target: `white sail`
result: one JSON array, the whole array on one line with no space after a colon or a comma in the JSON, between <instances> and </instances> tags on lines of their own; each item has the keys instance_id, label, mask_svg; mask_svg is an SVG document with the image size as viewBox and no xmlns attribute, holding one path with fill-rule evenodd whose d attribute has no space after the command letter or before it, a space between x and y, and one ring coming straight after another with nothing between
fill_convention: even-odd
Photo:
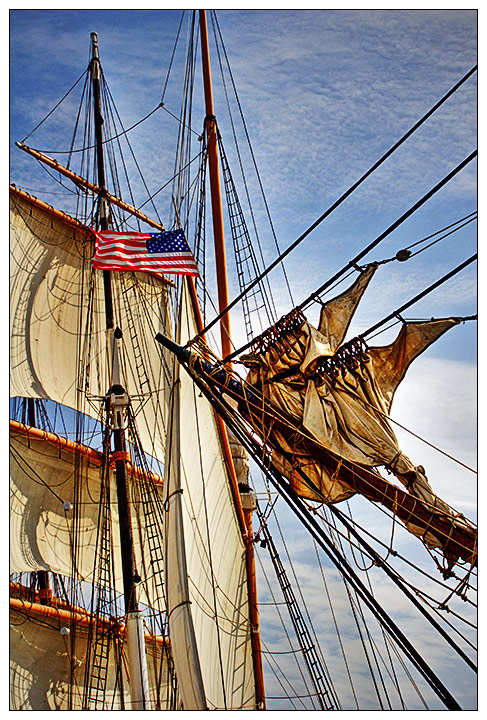
<instances>
[{"instance_id":1,"label":"white sail","mask_svg":"<svg viewBox=\"0 0 487 720\"><path fill-rule=\"evenodd\" d=\"M10 212L11 216L11 307L11 396L34 397L54 400L99 420L103 400L110 387L107 363L103 278L102 273L91 269L90 263L93 247L91 233L42 207L19 191L11 190ZM118 324L123 333L121 348L122 377L136 413L138 430L145 452L162 459L164 450L167 380L159 349L153 339L155 332L167 326L167 300L166 285L160 277L143 273L112 273L113 299Z\"/></svg>"},{"instance_id":2,"label":"white sail","mask_svg":"<svg viewBox=\"0 0 487 720\"><path fill-rule=\"evenodd\" d=\"M10 710L81 710L85 691L85 662L87 651L88 628L79 625L70 627L71 633L75 633L74 654L70 634L61 633L61 629L69 627L68 619L56 618L55 613L50 616L45 616L30 609L30 603L26 603L25 609L12 608L10 612ZM160 642L151 641L147 645L150 696L154 706L170 710L171 696L171 681L167 659L167 651ZM117 686L116 666L113 647L109 656L107 677L103 692L104 698L99 709L110 710L131 709L130 682L125 670L126 664L122 657L122 694L120 690L120 679ZM122 654L127 655L126 643Z\"/></svg>"},{"instance_id":3,"label":"white sail","mask_svg":"<svg viewBox=\"0 0 487 720\"><path fill-rule=\"evenodd\" d=\"M203 710L207 707L202 674L194 628L187 572L187 562L181 496L181 463L180 458L181 436L179 365L175 362L174 367L174 385L169 434L167 446L167 459L165 485L165 505L167 509L164 550L167 604L169 632L173 642L175 665L181 689L182 707L186 710Z\"/></svg>"},{"instance_id":4,"label":"white sail","mask_svg":"<svg viewBox=\"0 0 487 720\"><path fill-rule=\"evenodd\" d=\"M10 512L10 573L46 570L90 582L95 582L94 567L98 527L102 472L101 463L94 454L90 457L86 455L76 458L72 450L68 450L19 429L12 422L10 442L10 477L11 489ZM153 605L162 599L156 596L157 588L153 581L154 569L147 543L144 513L139 511L137 530L133 534L137 569L141 578L139 597L143 603ZM110 470L111 515L112 519L112 552L114 560L114 577L111 581L118 593L123 592L120 546L114 472ZM162 506L162 485L156 486L153 478L147 481L154 485L153 491L159 493Z\"/></svg>"},{"instance_id":5,"label":"white sail","mask_svg":"<svg viewBox=\"0 0 487 720\"><path fill-rule=\"evenodd\" d=\"M172 495L171 509L179 502L183 528L169 521L167 544L176 546L181 560L181 537L183 537L188 580L187 597L182 583L180 596L168 599L168 607L171 636L176 632L176 617L185 623L185 616L180 612L172 619L172 610L183 603L190 612L207 708L212 709L255 709L256 705L252 651L245 549L231 492L229 475L214 413L210 404L201 394L185 371L180 372L180 463L181 491ZM183 291L181 314L181 343L197 334L197 325L186 285ZM181 672L175 655L175 667L179 678ZM188 632L182 627L181 633Z\"/></svg>"}]
</instances>

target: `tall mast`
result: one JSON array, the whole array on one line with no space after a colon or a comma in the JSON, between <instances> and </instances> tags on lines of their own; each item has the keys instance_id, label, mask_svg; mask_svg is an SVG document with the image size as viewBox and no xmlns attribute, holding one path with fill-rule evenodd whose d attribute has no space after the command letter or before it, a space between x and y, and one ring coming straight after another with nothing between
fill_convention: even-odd
<instances>
[{"instance_id":1,"label":"tall mast","mask_svg":"<svg viewBox=\"0 0 487 720\"><path fill-rule=\"evenodd\" d=\"M114 328L114 317L111 276L111 271L103 271L109 376L109 388L107 396L107 405L112 423L115 468L121 551L125 611L127 620L127 656L131 688L132 709L146 710L150 708L147 663L145 654L144 635L141 612L138 607L136 584L136 577L126 461L127 457L124 424L129 399L121 382L119 358L119 343L122 334L120 330ZM103 119L101 105L100 80L100 67L97 34L91 33L92 50L91 69L95 120L94 124L97 159L98 185L102 191L106 191L106 187L103 145ZM108 229L108 203L102 193L99 197L99 227L102 231Z\"/></svg>"},{"instance_id":2,"label":"tall mast","mask_svg":"<svg viewBox=\"0 0 487 720\"><path fill-rule=\"evenodd\" d=\"M222 205L218 156L216 119L214 113L206 11L200 9L199 14L206 114L205 125L207 140L215 254L217 273L218 301L220 314L228 307L229 302L228 295L227 274ZM265 698L261 640L260 634L252 524L253 499L248 487L247 491L241 492L241 498L246 528L245 540L252 650L254 669L257 709L265 710ZM225 313L220 320L222 358L232 353L229 313ZM227 431L222 423L222 433Z\"/></svg>"},{"instance_id":3,"label":"tall mast","mask_svg":"<svg viewBox=\"0 0 487 720\"><path fill-rule=\"evenodd\" d=\"M218 295L219 313L223 312L229 305L223 219L217 141L217 127L214 112L212 89L207 26L205 10L199 10L204 88L206 114L205 123L207 142L212 211ZM228 312L220 320L222 358L232 353L231 343L230 320Z\"/></svg>"}]
</instances>

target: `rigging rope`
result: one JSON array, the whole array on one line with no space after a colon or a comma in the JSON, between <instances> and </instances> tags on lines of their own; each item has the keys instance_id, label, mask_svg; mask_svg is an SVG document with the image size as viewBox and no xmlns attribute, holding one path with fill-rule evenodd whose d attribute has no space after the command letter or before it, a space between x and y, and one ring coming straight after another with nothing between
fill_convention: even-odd
<instances>
[{"instance_id":1,"label":"rigging rope","mask_svg":"<svg viewBox=\"0 0 487 720\"><path fill-rule=\"evenodd\" d=\"M423 252L442 240L461 229L470 223L477 219L477 212L475 211L455 222L418 241L417 241L398 251L394 257L379 262L379 264L384 264L395 260L404 261L409 259ZM410 252L410 249L419 245L447 230L454 227L454 229L413 253Z\"/></svg>"},{"instance_id":2,"label":"rigging rope","mask_svg":"<svg viewBox=\"0 0 487 720\"><path fill-rule=\"evenodd\" d=\"M411 207L406 212L365 248L332 277L315 291L296 308L301 310L305 308L312 302L349 269L356 267L358 262L371 250L381 242L437 192L470 162L477 156L477 151L474 151L427 193ZM240 296L237 296L227 307L222 313L207 325L206 330L214 324L240 300ZM228 362L250 346L255 340L243 346L225 358L223 359ZM256 278L258 279L248 286L245 292L252 288L260 278ZM201 333L187 344L188 346L201 335ZM271 265L268 270L273 266Z\"/></svg>"},{"instance_id":3,"label":"rigging rope","mask_svg":"<svg viewBox=\"0 0 487 720\"><path fill-rule=\"evenodd\" d=\"M316 541L313 537L313 544L321 574L330 609L342 656L353 696L355 701L356 709L359 710L359 705L357 696L355 690L349 664L346 655L340 631L338 625L335 612L326 580L318 550Z\"/></svg>"},{"instance_id":4,"label":"rigging rope","mask_svg":"<svg viewBox=\"0 0 487 720\"><path fill-rule=\"evenodd\" d=\"M266 650L265 654L270 655L274 658L274 654L293 654L296 661L297 668L303 682L308 690L307 681L300 665L296 659L296 655L303 652L301 647L293 648L292 641L288 631L287 626L280 610L279 605L286 605L289 611L288 603L285 598L284 603L278 603L275 596L272 586L259 553L256 554L259 562L260 568L267 584L268 590L273 601L272 603L265 603L275 607L277 613L283 630L290 648L292 648L288 651L274 652ZM265 648L266 646L263 640L262 641ZM268 662L269 658L265 658Z\"/></svg>"},{"instance_id":5,"label":"rigging rope","mask_svg":"<svg viewBox=\"0 0 487 720\"><path fill-rule=\"evenodd\" d=\"M347 561L329 539L308 511L304 503L274 466L267 456L260 453L261 449L255 439L243 431L230 405L222 397L217 396L192 373L186 368L203 393L224 419L226 423L240 441L251 453L255 461L266 475L272 484L281 494L287 503L350 584L355 589L377 619L385 628L442 701L447 708L459 710L460 706L415 648L362 582Z\"/></svg>"},{"instance_id":6,"label":"rigging rope","mask_svg":"<svg viewBox=\"0 0 487 720\"><path fill-rule=\"evenodd\" d=\"M257 282L259 282L293 250L358 187L363 182L404 142L454 93L476 70L478 66L474 66L465 76L442 97L412 128L408 131L363 175L344 193L300 236L275 260L274 260L254 282L246 288L245 293L249 292ZM242 298L244 293L240 293L227 307L227 308L204 329L206 331L210 326L214 324Z\"/></svg>"},{"instance_id":7,"label":"rigging rope","mask_svg":"<svg viewBox=\"0 0 487 720\"><path fill-rule=\"evenodd\" d=\"M212 10L211 15L214 32L215 42L220 68L221 75L227 100L227 106L232 128L237 153L249 207L253 222L254 230L256 237L262 262L264 263L264 259L258 233L255 219L242 163L229 101L225 81L216 30L218 30L218 35L224 56L226 61L226 65L231 82L236 101L246 138L260 190L274 242L278 255L282 254L281 253L270 211L254 153L243 111L241 105L233 75L215 10ZM292 305L294 303L293 296L284 263L281 263L283 275Z\"/></svg>"},{"instance_id":8,"label":"rigging rope","mask_svg":"<svg viewBox=\"0 0 487 720\"><path fill-rule=\"evenodd\" d=\"M265 547L268 548L270 558L273 564L279 584L288 607L289 613L304 660L309 675L314 688L318 695L319 703L322 710L340 709L336 698L332 694L332 687L329 680L329 674L308 610L300 585L296 576L287 546L276 514L275 519L287 557L290 566L293 574L295 583L305 609L309 625L316 643L312 642L311 634L302 615L293 589L272 537L267 523L263 522L262 515L257 504L258 517L261 521L261 531L264 537Z\"/></svg>"},{"instance_id":9,"label":"rigging rope","mask_svg":"<svg viewBox=\"0 0 487 720\"><path fill-rule=\"evenodd\" d=\"M261 404L259 400L258 391L255 387L245 389L245 385L239 377L237 382L227 370L220 370L218 366L213 366L205 360L197 359L204 372L209 372L214 385L220 393L224 393L239 401L244 398L250 410L258 417L261 412L274 422L281 423L292 430L296 435L314 442L313 438L304 428L300 427L285 413L267 403L267 409L264 408L264 397L260 395ZM377 480L382 477L372 470L341 458L338 467L343 464L350 472L358 471L360 479L373 492L377 490ZM186 360L190 355L191 351L181 348L159 333L155 339L176 353L195 382L201 386L202 380L199 375L195 375L186 364ZM424 517L422 521L415 508L408 508L409 516L407 522L411 522L413 517L419 520L419 525L424 524ZM452 535L436 527L435 532L439 538L443 538L449 542ZM319 490L308 477L304 476L304 483L321 496ZM460 539L456 542L457 552L460 547L470 553L474 552L473 548L466 546ZM379 502L383 502L387 499L386 506L392 499L383 488L384 494L376 498ZM222 396L218 395L219 410L229 405ZM423 499L421 506L424 510L429 506L433 513L436 507ZM267 437L257 452L262 453L268 440ZM372 477L372 481L367 481L366 476ZM384 487L387 488L390 484L386 483ZM405 493L404 498L409 497L407 493ZM260 421L264 423L264 416ZM281 447L278 452L283 452ZM233 415L233 411L229 412Z\"/></svg>"},{"instance_id":10,"label":"rigging rope","mask_svg":"<svg viewBox=\"0 0 487 720\"><path fill-rule=\"evenodd\" d=\"M51 110L25 138L22 142L24 143L54 112L65 99L72 91L81 80L82 78L86 77L87 72L89 72L89 68L83 72L73 85Z\"/></svg>"},{"instance_id":11,"label":"rigging rope","mask_svg":"<svg viewBox=\"0 0 487 720\"><path fill-rule=\"evenodd\" d=\"M160 103L152 110L142 118L125 130L125 129L114 135L103 140L102 144L105 145L125 135L125 136L139 125L146 121L149 118L159 109L163 107ZM65 150L41 150L37 148L33 148L39 152L50 155L58 155L78 153L84 153L86 150L95 149L97 145L88 145L80 148ZM23 142L31 136L36 128L25 138ZM170 112L164 107L166 112ZM47 116L42 122L49 117Z\"/></svg>"},{"instance_id":12,"label":"rigging rope","mask_svg":"<svg viewBox=\"0 0 487 720\"><path fill-rule=\"evenodd\" d=\"M366 550L368 555L374 560L376 565L380 566L388 576L402 591L406 596L432 625L435 629L451 646L458 654L469 666L473 670L477 673L477 668L471 660L456 644L448 635L444 630L428 613L415 597L404 584L403 580L389 565L359 534L341 511L331 504L328 506L331 513L338 519Z\"/></svg>"},{"instance_id":13,"label":"rigging rope","mask_svg":"<svg viewBox=\"0 0 487 720\"><path fill-rule=\"evenodd\" d=\"M277 472L266 458L260 458L258 450L254 449L253 456L274 486L282 495L287 503L300 519L328 556L341 572L346 580L354 587L376 617L388 630L391 635L449 709L461 709L458 704L397 626L379 604L363 584L345 559L321 530L313 518L309 516L303 502ZM227 418L227 423L245 446L250 450L255 442L250 438L245 438L236 426ZM207 396L211 403L211 396Z\"/></svg>"},{"instance_id":14,"label":"rigging rope","mask_svg":"<svg viewBox=\"0 0 487 720\"><path fill-rule=\"evenodd\" d=\"M172 53L165 82L162 93L161 97L160 106L163 106L164 102L164 98L168 83L176 50L178 43L184 17L186 11L183 10L180 21Z\"/></svg>"},{"instance_id":15,"label":"rigging rope","mask_svg":"<svg viewBox=\"0 0 487 720\"><path fill-rule=\"evenodd\" d=\"M450 587L436 577L428 573L420 567L410 561L395 550L391 548L390 554L412 567L418 572L422 574L432 581L444 588L451 591ZM376 535L371 533L365 528L358 523L351 516L347 515L348 520L354 524L361 532L366 534L381 546L387 550L389 549L387 545L379 539ZM312 508L308 506L314 514L319 516L324 522L328 522L325 516L319 514L319 508ZM376 506L380 510L386 515L390 517L389 513L386 509ZM469 599L462 597L463 600L476 607L475 603ZM347 505L350 511L348 500L347 501ZM326 504L322 504L325 508ZM475 589L471 585L471 589Z\"/></svg>"},{"instance_id":16,"label":"rigging rope","mask_svg":"<svg viewBox=\"0 0 487 720\"><path fill-rule=\"evenodd\" d=\"M421 292L377 323L361 334L358 337L362 339L383 325L399 315L405 310L451 278L477 259L477 254L474 254L458 266ZM461 319L465 321L472 319L476 319L476 316L470 316Z\"/></svg>"}]
</instances>

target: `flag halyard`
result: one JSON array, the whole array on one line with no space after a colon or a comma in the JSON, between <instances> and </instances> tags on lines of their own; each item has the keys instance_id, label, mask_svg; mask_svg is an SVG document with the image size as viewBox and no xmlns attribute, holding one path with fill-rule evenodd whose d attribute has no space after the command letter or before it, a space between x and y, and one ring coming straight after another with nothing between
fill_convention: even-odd
<instances>
[{"instance_id":1,"label":"flag halyard","mask_svg":"<svg viewBox=\"0 0 487 720\"><path fill-rule=\"evenodd\" d=\"M145 272L199 276L198 268L184 235L183 230L178 230L156 233L119 232L111 231L93 231L96 238L96 246L95 253L92 259L92 266L98 269L120 271Z\"/></svg>"}]
</instances>

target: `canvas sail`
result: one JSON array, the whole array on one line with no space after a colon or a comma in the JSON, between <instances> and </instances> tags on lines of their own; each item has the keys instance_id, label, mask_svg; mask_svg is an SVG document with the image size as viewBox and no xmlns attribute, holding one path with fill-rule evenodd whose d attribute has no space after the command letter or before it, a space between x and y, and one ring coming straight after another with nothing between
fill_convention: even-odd
<instances>
[{"instance_id":1,"label":"canvas sail","mask_svg":"<svg viewBox=\"0 0 487 720\"><path fill-rule=\"evenodd\" d=\"M434 492L429 484L423 466L415 466L399 447L389 417L393 396L410 363L434 341L459 322L458 317L422 322L404 323L396 340L388 346L367 348L360 339L343 345L343 339L359 300L375 270L375 266L368 266L346 292L323 306L318 329L314 328L299 311L294 311L257 342L251 353L240 358L249 369L247 382L258 390L273 409L292 421L297 431L292 435L273 428L272 435L278 448L273 454L274 462L290 480L295 490L304 497L334 503L350 497L355 491L338 472L330 474L319 460L314 458L303 440L308 437L339 457L365 467L384 466L391 470L413 495L425 501L432 511L446 514L456 523L465 524ZM442 547L433 534L409 524L408 529L421 536L429 547ZM308 485L296 468L303 472L312 481Z\"/></svg>"},{"instance_id":2,"label":"canvas sail","mask_svg":"<svg viewBox=\"0 0 487 720\"><path fill-rule=\"evenodd\" d=\"M70 635L61 633L61 628L68 627L69 621L29 611L30 603L26 603L26 609L10 608L10 710L82 710L85 691L84 679L87 648L88 628L81 626L72 629L76 634L75 654L73 655ZM154 707L170 709L172 688L167 659L167 649L159 642L152 641L147 644L150 695ZM125 663L122 659L122 692L112 649L109 661L102 709L107 710L131 709L130 686ZM126 644L122 653L126 654Z\"/></svg>"},{"instance_id":3,"label":"canvas sail","mask_svg":"<svg viewBox=\"0 0 487 720\"><path fill-rule=\"evenodd\" d=\"M27 432L25 427L11 422L10 453L10 573L18 573L45 570L88 582L94 582L97 539L103 470L100 455L81 447L77 458L73 449L67 449ZM162 582L154 583L154 568L147 538L146 523L150 522L141 510L138 514L137 528L133 535L137 569L140 576L139 598L145 605L155 606L159 600L157 588ZM112 552L114 571L113 585L117 592L123 593L119 532L114 471L109 469L111 504ZM162 479L152 476L139 476L132 467L129 473L132 483L150 483L152 494L158 493L162 505ZM70 503L66 509L63 503Z\"/></svg>"},{"instance_id":4,"label":"canvas sail","mask_svg":"<svg viewBox=\"0 0 487 720\"><path fill-rule=\"evenodd\" d=\"M166 545L169 625L175 648L177 637L188 638L195 644L182 658L174 657L176 670L182 686L191 669L200 671L201 687L194 690L195 703L201 704L201 693L205 693L203 701L209 709L256 709L245 549L231 493L229 475L214 413L210 404L200 394L190 377L183 371L180 376L180 429L174 428L178 438L173 438L174 447L180 446L179 481L167 487L171 500L169 515L173 515L166 524ZM182 300L180 329L182 343L197 333L196 319L185 284ZM178 557L178 565L170 559ZM180 556L184 546L184 557Z\"/></svg>"},{"instance_id":5,"label":"canvas sail","mask_svg":"<svg viewBox=\"0 0 487 720\"><path fill-rule=\"evenodd\" d=\"M11 310L11 396L51 399L99 420L103 401L110 386L107 363L103 278L101 272L91 270L90 261L93 250L92 233L43 208L23 193L12 189L10 203L11 231ZM168 326L166 285L160 277L144 273L112 273L115 314L123 335L120 345L123 383L132 400L139 434L144 451L163 460L168 379L153 340L155 329Z\"/></svg>"}]
</instances>

